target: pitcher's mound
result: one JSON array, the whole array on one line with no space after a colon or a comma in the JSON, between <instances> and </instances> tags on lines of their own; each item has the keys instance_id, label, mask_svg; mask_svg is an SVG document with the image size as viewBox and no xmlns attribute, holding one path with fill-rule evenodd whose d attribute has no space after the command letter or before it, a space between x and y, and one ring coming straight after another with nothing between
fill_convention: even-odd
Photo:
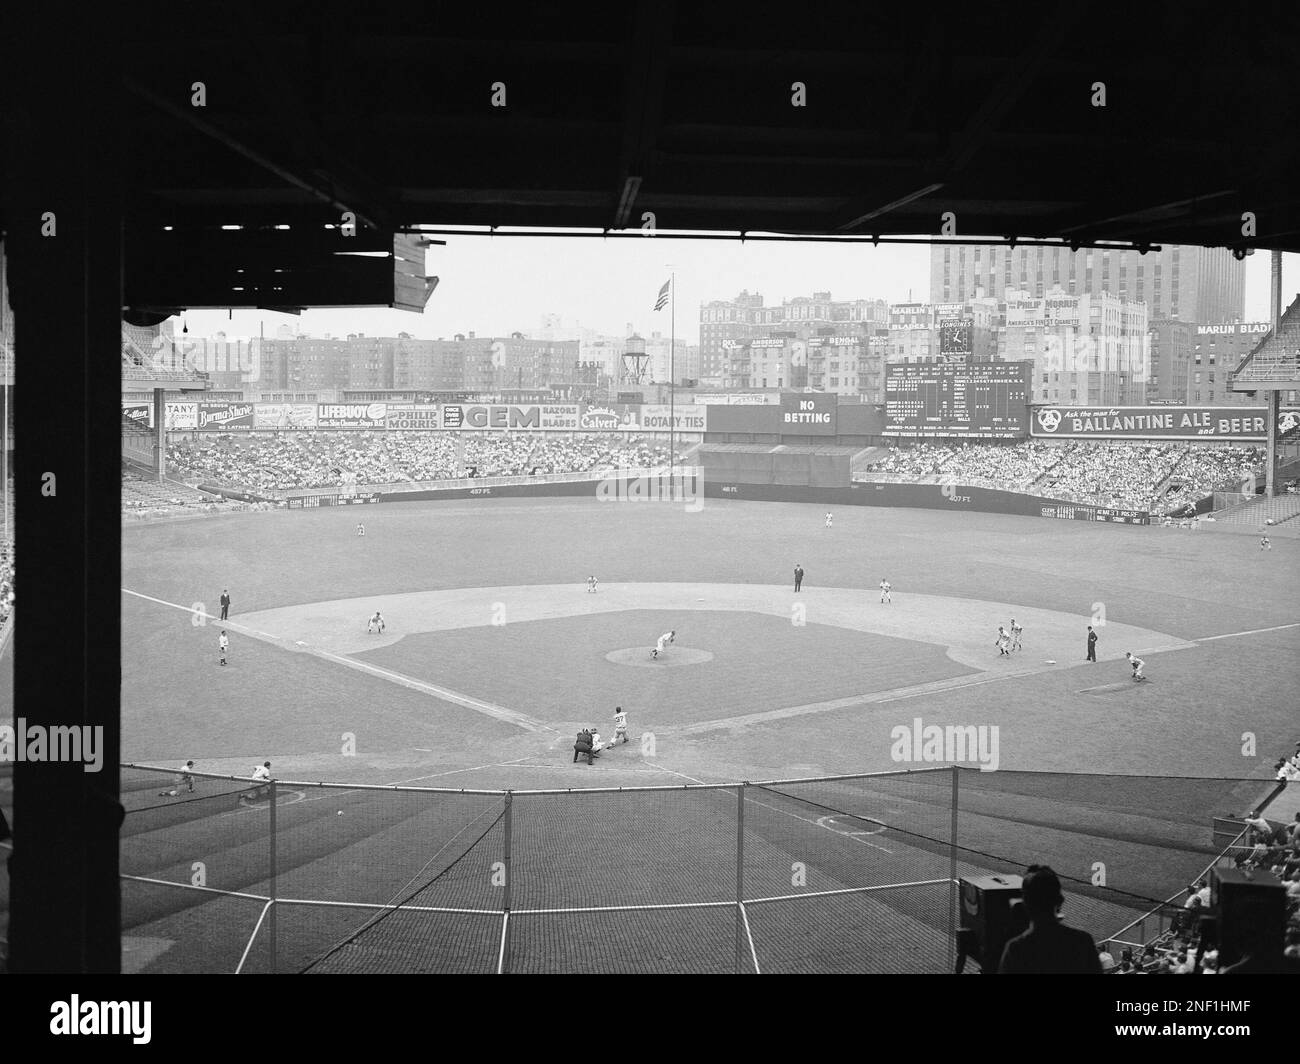
<instances>
[{"instance_id":1,"label":"pitcher's mound","mask_svg":"<svg viewBox=\"0 0 1300 1064\"><path fill-rule=\"evenodd\" d=\"M671 645L656 659L652 659L649 647L630 648L612 651L605 655L606 660L617 664L657 668L705 663L712 660L715 656L709 651L675 645Z\"/></svg>"}]
</instances>

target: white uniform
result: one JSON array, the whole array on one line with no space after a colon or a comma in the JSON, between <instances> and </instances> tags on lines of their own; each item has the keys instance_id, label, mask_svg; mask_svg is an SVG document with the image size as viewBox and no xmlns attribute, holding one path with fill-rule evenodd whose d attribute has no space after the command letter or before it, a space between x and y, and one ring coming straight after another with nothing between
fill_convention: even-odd
<instances>
[{"instance_id":1,"label":"white uniform","mask_svg":"<svg viewBox=\"0 0 1300 1064\"><path fill-rule=\"evenodd\" d=\"M592 748L594 754L602 750L604 745L600 738L599 733L593 729L592 734Z\"/></svg>"},{"instance_id":2,"label":"white uniform","mask_svg":"<svg viewBox=\"0 0 1300 1064\"><path fill-rule=\"evenodd\" d=\"M593 576L588 577L588 592L595 593L597 589L597 579Z\"/></svg>"},{"instance_id":3,"label":"white uniform","mask_svg":"<svg viewBox=\"0 0 1300 1064\"><path fill-rule=\"evenodd\" d=\"M625 712L621 712L614 715L615 731L613 740L616 744L621 737L625 744L629 741L628 732L627 716Z\"/></svg>"},{"instance_id":4,"label":"white uniform","mask_svg":"<svg viewBox=\"0 0 1300 1064\"><path fill-rule=\"evenodd\" d=\"M377 632L382 634L385 624L379 613L377 613L369 619L367 627L367 632Z\"/></svg>"},{"instance_id":5,"label":"white uniform","mask_svg":"<svg viewBox=\"0 0 1300 1064\"><path fill-rule=\"evenodd\" d=\"M657 658L664 650L666 646L674 641L675 636L675 632L668 632L661 635L657 640L655 649L652 653L652 657Z\"/></svg>"},{"instance_id":6,"label":"white uniform","mask_svg":"<svg viewBox=\"0 0 1300 1064\"><path fill-rule=\"evenodd\" d=\"M252 779L260 784L270 783L271 775L269 768L264 765L259 765L252 771L251 775ZM266 792L268 788L265 786L258 786L253 789L252 798L262 797ZM240 800L243 801L251 800L249 794L245 793L240 795Z\"/></svg>"},{"instance_id":7,"label":"white uniform","mask_svg":"<svg viewBox=\"0 0 1300 1064\"><path fill-rule=\"evenodd\" d=\"M891 592L892 586L886 581L882 581L880 585L882 603L892 602Z\"/></svg>"},{"instance_id":8,"label":"white uniform","mask_svg":"<svg viewBox=\"0 0 1300 1064\"><path fill-rule=\"evenodd\" d=\"M832 514L828 511L825 516L825 525L828 529L832 527Z\"/></svg>"},{"instance_id":9,"label":"white uniform","mask_svg":"<svg viewBox=\"0 0 1300 1064\"><path fill-rule=\"evenodd\" d=\"M1139 680L1144 678L1142 671L1145 663L1142 659L1135 657L1130 657L1129 660L1133 670L1133 678Z\"/></svg>"}]
</instances>

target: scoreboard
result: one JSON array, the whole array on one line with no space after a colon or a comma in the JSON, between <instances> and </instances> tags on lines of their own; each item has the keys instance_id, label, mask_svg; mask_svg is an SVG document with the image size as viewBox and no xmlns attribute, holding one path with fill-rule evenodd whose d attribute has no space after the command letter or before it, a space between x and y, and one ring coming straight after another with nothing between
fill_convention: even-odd
<instances>
[{"instance_id":1,"label":"scoreboard","mask_svg":"<svg viewBox=\"0 0 1300 1064\"><path fill-rule=\"evenodd\" d=\"M1020 438L1028 435L1032 361L886 365L885 387L886 407L885 435L897 437Z\"/></svg>"}]
</instances>

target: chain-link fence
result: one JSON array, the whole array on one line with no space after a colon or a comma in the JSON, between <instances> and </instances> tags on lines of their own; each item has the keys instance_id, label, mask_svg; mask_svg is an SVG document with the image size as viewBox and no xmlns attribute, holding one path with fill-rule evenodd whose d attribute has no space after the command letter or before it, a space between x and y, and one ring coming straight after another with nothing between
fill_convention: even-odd
<instances>
[{"instance_id":1,"label":"chain-link fence","mask_svg":"<svg viewBox=\"0 0 1300 1064\"><path fill-rule=\"evenodd\" d=\"M533 791L452 790L239 779L124 765L122 848L125 970L260 972L943 972L952 970L959 877L1023 871L1029 862L1053 865L1069 897L1066 919L1102 940L1163 904L1216 855L1207 821L1251 781L1191 780L935 769L845 777L670 787Z\"/></svg>"}]
</instances>

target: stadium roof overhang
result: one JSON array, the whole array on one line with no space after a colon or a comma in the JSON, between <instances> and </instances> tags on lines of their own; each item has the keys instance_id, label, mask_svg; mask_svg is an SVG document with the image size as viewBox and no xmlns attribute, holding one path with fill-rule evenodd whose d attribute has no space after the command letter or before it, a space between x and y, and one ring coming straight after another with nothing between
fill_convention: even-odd
<instances>
[{"instance_id":1,"label":"stadium roof overhang","mask_svg":"<svg viewBox=\"0 0 1300 1064\"><path fill-rule=\"evenodd\" d=\"M582 228L593 233L709 232L853 238L935 236L1222 246L1300 251L1300 79L1296 74L1296 14L1283 4L1086 6L1068 0L1033 12L941 5L765 6L725 2L703 5L643 0L628 4L513 5L506 19L492 6L365 5L345 13L320 4L234 5L213 18L194 5L135 4L123 35L127 303L144 317L184 307L382 305L421 309L432 291L416 229L466 226ZM358 235L342 240L346 211Z\"/></svg>"}]
</instances>

